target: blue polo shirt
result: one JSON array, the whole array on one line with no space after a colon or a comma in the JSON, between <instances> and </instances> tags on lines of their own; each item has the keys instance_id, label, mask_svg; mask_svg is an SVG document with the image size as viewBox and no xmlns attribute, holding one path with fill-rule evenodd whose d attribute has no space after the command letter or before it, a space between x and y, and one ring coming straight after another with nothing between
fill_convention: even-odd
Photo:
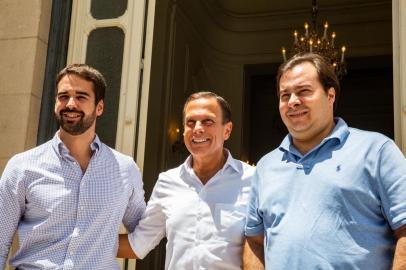
<instances>
[{"instance_id":1,"label":"blue polo shirt","mask_svg":"<svg viewBox=\"0 0 406 270\"><path fill-rule=\"evenodd\" d=\"M392 140L378 133L364 131L348 127L342 119L337 118L335 127L332 133L313 149L304 155L300 154L291 143L291 136L287 136L279 147L259 160L253 182L246 226L246 236L253 236L265 233L265 257L266 269L358 269L373 270L390 269L393 257L396 240L393 231L406 223L406 159Z\"/></svg>"}]
</instances>

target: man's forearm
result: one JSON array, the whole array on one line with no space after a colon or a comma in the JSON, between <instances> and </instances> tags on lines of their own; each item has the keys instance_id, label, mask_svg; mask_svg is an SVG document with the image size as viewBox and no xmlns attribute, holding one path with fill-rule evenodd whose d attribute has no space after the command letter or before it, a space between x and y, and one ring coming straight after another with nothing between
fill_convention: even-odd
<instances>
[{"instance_id":1,"label":"man's forearm","mask_svg":"<svg viewBox=\"0 0 406 270\"><path fill-rule=\"evenodd\" d=\"M395 251L393 263L393 270L401 270L406 269L406 237L402 237L398 239Z\"/></svg>"},{"instance_id":2,"label":"man's forearm","mask_svg":"<svg viewBox=\"0 0 406 270\"><path fill-rule=\"evenodd\" d=\"M117 256L118 258L122 258L139 259L132 249L128 239L128 234L120 234L119 237L119 242Z\"/></svg>"},{"instance_id":3,"label":"man's forearm","mask_svg":"<svg viewBox=\"0 0 406 270\"><path fill-rule=\"evenodd\" d=\"M263 270L264 268L264 253L263 240L263 236L259 236L261 237L248 237L245 241L243 252L243 269L246 270Z\"/></svg>"},{"instance_id":4,"label":"man's forearm","mask_svg":"<svg viewBox=\"0 0 406 270\"><path fill-rule=\"evenodd\" d=\"M394 234L398 239L396 246L393 263L393 265L392 269L395 270L401 270L406 269L406 225L403 225L403 226L395 230Z\"/></svg>"}]
</instances>

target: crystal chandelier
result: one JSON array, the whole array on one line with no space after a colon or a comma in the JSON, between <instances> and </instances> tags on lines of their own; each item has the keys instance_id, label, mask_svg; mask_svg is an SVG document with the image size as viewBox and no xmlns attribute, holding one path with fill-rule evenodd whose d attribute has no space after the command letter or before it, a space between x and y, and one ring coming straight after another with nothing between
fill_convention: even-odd
<instances>
[{"instance_id":1,"label":"crystal chandelier","mask_svg":"<svg viewBox=\"0 0 406 270\"><path fill-rule=\"evenodd\" d=\"M289 57L291 57L296 54L301 53L312 52L320 55L324 57L333 67L337 76L341 78L347 73L345 60L344 58L346 49L345 45L341 47L341 57L339 53L339 50L335 48L335 42L336 34L334 31L329 38L328 34L328 29L329 25L327 21L325 22L324 27L324 31L322 36L319 35L317 29L317 17L318 9L316 0L312 0L312 23L310 26L307 22L303 25L305 30L303 35L299 35L299 33L295 30L293 35L294 37L294 41L291 49L289 53L283 46L282 51L283 60L286 61L287 59L287 53Z\"/></svg>"}]
</instances>

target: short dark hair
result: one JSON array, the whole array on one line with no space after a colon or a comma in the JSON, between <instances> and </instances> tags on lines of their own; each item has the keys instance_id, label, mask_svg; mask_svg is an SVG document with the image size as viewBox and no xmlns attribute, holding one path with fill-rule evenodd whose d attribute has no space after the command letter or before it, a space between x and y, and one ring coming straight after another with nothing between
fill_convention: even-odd
<instances>
[{"instance_id":1,"label":"short dark hair","mask_svg":"<svg viewBox=\"0 0 406 270\"><path fill-rule=\"evenodd\" d=\"M231 107L227 101L222 97L212 92L208 91L204 91L200 92L197 92L190 95L186 100L183 110L183 123L185 119L185 110L188 103L194 100L195 100L203 98L212 98L216 99L216 100L220 106L222 113L222 124L225 124L231 121Z\"/></svg>"},{"instance_id":2,"label":"short dark hair","mask_svg":"<svg viewBox=\"0 0 406 270\"><path fill-rule=\"evenodd\" d=\"M78 76L85 80L93 83L93 89L95 96L95 104L98 104L99 101L104 99L107 86L104 76L100 72L94 68L85 64L70 64L60 71L57 76L56 81L56 90L57 92L57 87L61 79L65 76L69 74L73 74Z\"/></svg>"},{"instance_id":3,"label":"short dark hair","mask_svg":"<svg viewBox=\"0 0 406 270\"><path fill-rule=\"evenodd\" d=\"M334 109L336 109L337 104L339 95L341 91L339 81L337 77L331 64L328 63L325 58L317 54L313 53L303 53L301 54L297 54L284 63L279 67L276 79L277 94L279 95L280 79L285 72L292 69L296 66L305 62L311 63L315 68L317 72L319 80L323 87L323 88L327 94L328 89L333 88L335 89L335 96Z\"/></svg>"}]
</instances>

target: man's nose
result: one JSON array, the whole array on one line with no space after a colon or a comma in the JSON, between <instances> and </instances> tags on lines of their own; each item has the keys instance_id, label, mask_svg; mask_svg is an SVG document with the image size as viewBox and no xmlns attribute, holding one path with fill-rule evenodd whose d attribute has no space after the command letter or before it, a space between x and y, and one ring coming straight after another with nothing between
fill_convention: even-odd
<instances>
[{"instance_id":1,"label":"man's nose","mask_svg":"<svg viewBox=\"0 0 406 270\"><path fill-rule=\"evenodd\" d=\"M196 121L195 124L194 128L194 132L198 133L199 132L203 132L204 129L203 128L202 122L200 121Z\"/></svg>"},{"instance_id":2,"label":"man's nose","mask_svg":"<svg viewBox=\"0 0 406 270\"><path fill-rule=\"evenodd\" d=\"M288 103L289 108L290 107L293 107L301 103L301 101L299 97L294 93L293 92L290 96Z\"/></svg>"},{"instance_id":3,"label":"man's nose","mask_svg":"<svg viewBox=\"0 0 406 270\"><path fill-rule=\"evenodd\" d=\"M71 109L71 108L75 108L76 106L76 102L74 98L75 97L70 97L66 105L66 107L67 107Z\"/></svg>"}]
</instances>

